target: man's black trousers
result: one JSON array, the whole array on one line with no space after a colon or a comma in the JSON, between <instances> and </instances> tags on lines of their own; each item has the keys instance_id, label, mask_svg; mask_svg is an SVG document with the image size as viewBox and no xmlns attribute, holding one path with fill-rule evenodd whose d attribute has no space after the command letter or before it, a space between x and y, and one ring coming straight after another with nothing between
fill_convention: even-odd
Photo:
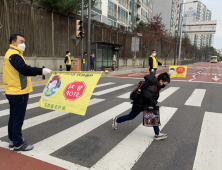
<instances>
[{"instance_id":1,"label":"man's black trousers","mask_svg":"<svg viewBox=\"0 0 222 170\"><path fill-rule=\"evenodd\" d=\"M19 95L7 95L6 93L6 96L9 102L10 108L10 115L8 125L8 136L11 141L13 141L14 146L17 147L21 146L23 144L22 133L22 126L24 121L26 110L29 94Z\"/></svg>"},{"instance_id":2,"label":"man's black trousers","mask_svg":"<svg viewBox=\"0 0 222 170\"><path fill-rule=\"evenodd\" d=\"M70 71L71 67L71 65L66 65L66 71Z\"/></svg>"}]
</instances>

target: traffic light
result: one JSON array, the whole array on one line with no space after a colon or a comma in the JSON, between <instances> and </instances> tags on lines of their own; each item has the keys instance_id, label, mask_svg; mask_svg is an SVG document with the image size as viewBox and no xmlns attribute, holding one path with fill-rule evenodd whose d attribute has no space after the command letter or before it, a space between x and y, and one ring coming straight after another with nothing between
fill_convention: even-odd
<instances>
[{"instance_id":1,"label":"traffic light","mask_svg":"<svg viewBox=\"0 0 222 170\"><path fill-rule=\"evenodd\" d=\"M76 37L83 37L84 35L84 33L82 25L83 21L79 20L76 20Z\"/></svg>"}]
</instances>

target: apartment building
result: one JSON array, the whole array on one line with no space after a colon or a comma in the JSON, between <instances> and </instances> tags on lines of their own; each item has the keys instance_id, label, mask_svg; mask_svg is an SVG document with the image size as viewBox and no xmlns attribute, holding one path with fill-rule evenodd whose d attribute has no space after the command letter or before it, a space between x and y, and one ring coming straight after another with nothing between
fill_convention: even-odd
<instances>
[{"instance_id":1,"label":"apartment building","mask_svg":"<svg viewBox=\"0 0 222 170\"><path fill-rule=\"evenodd\" d=\"M135 26L141 21L147 22L149 17L150 19L152 16L153 4L153 0L97 0L97 2L92 9L92 14L93 14L92 18L100 22L102 22L111 26L111 25L115 27L121 28L123 30L128 31L132 31Z\"/></svg>"},{"instance_id":2,"label":"apartment building","mask_svg":"<svg viewBox=\"0 0 222 170\"><path fill-rule=\"evenodd\" d=\"M189 24L189 22L200 21L210 21L212 17L212 11L208 9L204 3L203 4L202 0L197 0L199 1L195 3L191 3L195 0L186 0L186 3L189 3L187 4L185 4L184 13L184 21L183 19L184 25ZM198 48L201 48L205 46L213 46L214 39L214 35L210 34L189 34L190 39L192 44L196 44ZM184 27L184 30L186 30L186 27Z\"/></svg>"},{"instance_id":3,"label":"apartment building","mask_svg":"<svg viewBox=\"0 0 222 170\"><path fill-rule=\"evenodd\" d=\"M183 3L183 0L154 0L153 9L153 16L161 14L163 25L164 23L165 27L170 35L173 36L174 36L177 30L178 30L179 14L181 14L180 7L179 8L180 3ZM182 17L180 21L181 21L179 25L181 25L182 21Z\"/></svg>"}]
</instances>

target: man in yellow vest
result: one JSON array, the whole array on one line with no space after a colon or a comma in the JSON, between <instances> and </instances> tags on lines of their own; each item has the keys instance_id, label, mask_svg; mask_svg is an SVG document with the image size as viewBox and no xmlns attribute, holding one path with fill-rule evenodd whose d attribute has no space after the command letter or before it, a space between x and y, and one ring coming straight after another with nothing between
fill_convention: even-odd
<instances>
[{"instance_id":1,"label":"man in yellow vest","mask_svg":"<svg viewBox=\"0 0 222 170\"><path fill-rule=\"evenodd\" d=\"M66 65L66 71L70 71L71 67L71 57L70 56L71 54L68 50L66 53L66 56L64 61Z\"/></svg>"},{"instance_id":2,"label":"man in yellow vest","mask_svg":"<svg viewBox=\"0 0 222 170\"><path fill-rule=\"evenodd\" d=\"M160 63L157 59L156 55L156 51L154 50L153 49L152 54L149 59L149 67L150 75L151 75L155 76L156 74L157 69L158 65L162 65L162 63Z\"/></svg>"},{"instance_id":3,"label":"man in yellow vest","mask_svg":"<svg viewBox=\"0 0 222 170\"><path fill-rule=\"evenodd\" d=\"M22 137L22 127L24 120L27 104L29 96L29 93L33 91L32 87L31 78L28 76L45 75L51 73L51 70L47 68L39 68L28 66L23 56L23 52L26 49L24 36L17 34L12 34L10 37L10 46L4 57L3 64L3 80L5 91L6 96L9 102L10 108L10 115L8 125L8 136L10 140L9 145L10 148L14 148L15 151L28 151L33 149L33 146L26 143Z\"/></svg>"}]
</instances>

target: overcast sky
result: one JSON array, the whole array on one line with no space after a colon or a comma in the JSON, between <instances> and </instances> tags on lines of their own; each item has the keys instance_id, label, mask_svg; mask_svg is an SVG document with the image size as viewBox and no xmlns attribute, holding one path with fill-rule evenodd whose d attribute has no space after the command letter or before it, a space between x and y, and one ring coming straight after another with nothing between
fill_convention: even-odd
<instances>
[{"instance_id":1,"label":"overcast sky","mask_svg":"<svg viewBox=\"0 0 222 170\"><path fill-rule=\"evenodd\" d=\"M222 0L202 0L202 2L206 5L209 10L212 10L212 20L217 20L217 27L216 34L214 36L214 48L218 49L222 49Z\"/></svg>"}]
</instances>

